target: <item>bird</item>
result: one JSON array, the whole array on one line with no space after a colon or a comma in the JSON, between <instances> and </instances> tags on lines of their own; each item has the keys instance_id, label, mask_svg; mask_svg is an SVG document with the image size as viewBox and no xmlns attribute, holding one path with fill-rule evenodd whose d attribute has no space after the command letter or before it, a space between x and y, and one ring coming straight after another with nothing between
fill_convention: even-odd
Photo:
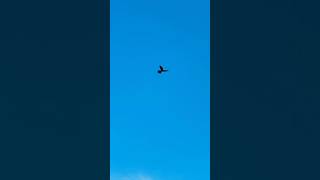
<instances>
[{"instance_id":1,"label":"bird","mask_svg":"<svg viewBox=\"0 0 320 180\"><path fill-rule=\"evenodd\" d=\"M160 70L158 70L158 73L161 74L163 72L167 72L169 70L165 70L160 64L159 68L160 66Z\"/></svg>"}]
</instances>

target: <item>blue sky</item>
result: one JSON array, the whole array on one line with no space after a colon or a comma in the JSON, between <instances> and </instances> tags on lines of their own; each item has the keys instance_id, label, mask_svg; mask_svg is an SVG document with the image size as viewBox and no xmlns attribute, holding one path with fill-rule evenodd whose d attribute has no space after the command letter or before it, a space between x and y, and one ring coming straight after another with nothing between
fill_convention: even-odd
<instances>
[{"instance_id":1,"label":"blue sky","mask_svg":"<svg viewBox=\"0 0 320 180\"><path fill-rule=\"evenodd\" d=\"M192 1L188 0L163 0L159 1L141 0L111 0L111 43L111 77L110 81L111 95L111 145L111 180L209 180L210 156L210 77L210 15L209 0ZM160 75L156 72L160 64L170 71Z\"/></svg>"}]
</instances>

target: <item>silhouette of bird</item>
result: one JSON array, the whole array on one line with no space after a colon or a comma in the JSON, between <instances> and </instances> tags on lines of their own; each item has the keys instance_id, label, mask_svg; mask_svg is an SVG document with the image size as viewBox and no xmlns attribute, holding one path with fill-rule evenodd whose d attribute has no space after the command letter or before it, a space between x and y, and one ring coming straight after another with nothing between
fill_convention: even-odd
<instances>
[{"instance_id":1,"label":"silhouette of bird","mask_svg":"<svg viewBox=\"0 0 320 180\"><path fill-rule=\"evenodd\" d=\"M169 70L165 70L160 64L159 68L160 66L160 70L158 70L158 73L161 74L163 72L167 72Z\"/></svg>"}]
</instances>

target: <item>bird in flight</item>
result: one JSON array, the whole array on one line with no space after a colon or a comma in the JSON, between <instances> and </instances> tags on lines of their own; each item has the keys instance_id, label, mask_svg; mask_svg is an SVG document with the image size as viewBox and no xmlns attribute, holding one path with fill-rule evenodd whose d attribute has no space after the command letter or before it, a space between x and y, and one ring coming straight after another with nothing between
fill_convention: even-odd
<instances>
[{"instance_id":1,"label":"bird in flight","mask_svg":"<svg viewBox=\"0 0 320 180\"><path fill-rule=\"evenodd\" d=\"M158 73L161 74L163 72L167 72L169 70L165 70L160 64L159 68L160 66L160 70L158 70Z\"/></svg>"}]
</instances>

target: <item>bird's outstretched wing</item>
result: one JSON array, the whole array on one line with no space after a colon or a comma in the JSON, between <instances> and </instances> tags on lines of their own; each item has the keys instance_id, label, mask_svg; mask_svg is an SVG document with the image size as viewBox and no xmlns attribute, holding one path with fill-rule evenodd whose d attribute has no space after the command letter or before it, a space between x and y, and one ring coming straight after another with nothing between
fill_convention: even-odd
<instances>
[{"instance_id":1,"label":"bird's outstretched wing","mask_svg":"<svg viewBox=\"0 0 320 180\"><path fill-rule=\"evenodd\" d=\"M161 65L159 66L161 71L163 71L163 67Z\"/></svg>"}]
</instances>

